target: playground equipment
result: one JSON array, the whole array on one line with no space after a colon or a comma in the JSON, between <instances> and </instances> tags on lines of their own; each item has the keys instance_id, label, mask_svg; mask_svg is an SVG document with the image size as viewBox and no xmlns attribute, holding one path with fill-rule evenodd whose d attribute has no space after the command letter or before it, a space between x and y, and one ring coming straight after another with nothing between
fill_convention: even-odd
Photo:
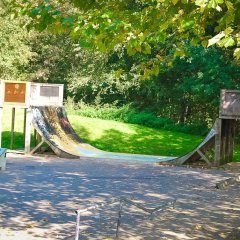
<instances>
[{"instance_id":1,"label":"playground equipment","mask_svg":"<svg viewBox=\"0 0 240 240\"><path fill-rule=\"evenodd\" d=\"M220 101L219 118L217 118L212 128L206 138L191 152L186 155L175 160L176 163L180 165L187 162L193 162L202 159L209 165L218 166L232 161L234 144L234 140L236 127L236 122L240 117L240 91L234 90L221 90ZM214 161L212 162L207 158L206 153L210 149L214 149Z\"/></svg>"},{"instance_id":2,"label":"playground equipment","mask_svg":"<svg viewBox=\"0 0 240 240\"><path fill-rule=\"evenodd\" d=\"M12 109L11 147L13 146L14 132L15 108L20 108L24 109L24 152L27 154L34 154L45 141L57 155L61 157L72 158L81 158L114 159L138 161L143 161L153 163L159 162L163 163L180 165L185 163L192 162L202 159L209 165L219 166L221 164L231 161L233 153L234 139L236 121L240 116L240 91L230 90L221 90L221 96L220 113L213 127L205 139L191 152L179 158L160 156L154 156L134 154L114 153L102 151L84 142L76 133L68 120L63 104L63 84L49 84L25 82L15 82L1 81L0 112L0 147L1 145L2 121L2 108L9 105ZM31 150L30 142L31 132L31 124L39 134L40 139L34 148ZM210 161L206 154L209 149L214 149L214 162Z\"/></svg>"},{"instance_id":3,"label":"playground equipment","mask_svg":"<svg viewBox=\"0 0 240 240\"><path fill-rule=\"evenodd\" d=\"M10 149L14 148L13 147L14 138L15 116L15 109L19 108L24 110L24 124L23 128L24 142L24 153L30 153L31 127L32 118L31 107L32 105L39 106L63 106L63 84L48 84L42 83L20 82L4 81L0 81L0 92L1 90L0 99L0 146L1 148L2 130L2 115L4 107L9 107L12 109L11 130L11 138Z\"/></svg>"},{"instance_id":4,"label":"playground equipment","mask_svg":"<svg viewBox=\"0 0 240 240\"><path fill-rule=\"evenodd\" d=\"M32 106L33 122L33 126L57 155L61 157L72 158L86 158L109 159L114 159L151 162L166 161L176 159L173 157L155 156L135 154L114 153L103 151L94 147L89 144L85 143L76 133L72 127L67 117L64 107L54 107L50 106L40 107Z\"/></svg>"}]
</instances>

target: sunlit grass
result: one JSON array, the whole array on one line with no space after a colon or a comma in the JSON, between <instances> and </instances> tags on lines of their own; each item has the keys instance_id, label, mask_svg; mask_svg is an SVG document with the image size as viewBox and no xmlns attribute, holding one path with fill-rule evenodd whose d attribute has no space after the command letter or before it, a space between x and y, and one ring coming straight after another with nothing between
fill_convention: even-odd
<instances>
[{"instance_id":1,"label":"sunlit grass","mask_svg":"<svg viewBox=\"0 0 240 240\"><path fill-rule=\"evenodd\" d=\"M238 162L240 162L240 145L235 145L234 152L234 157L233 161Z\"/></svg>"},{"instance_id":2,"label":"sunlit grass","mask_svg":"<svg viewBox=\"0 0 240 240\"><path fill-rule=\"evenodd\" d=\"M22 109L16 108L15 113L15 122L14 133L15 131L14 138L14 149L16 149L23 148L24 144L23 134L24 128L24 109ZM6 148L10 148L11 131L12 111L12 110L13 109L4 107L3 109L2 124L3 131L2 136L2 147Z\"/></svg>"},{"instance_id":3,"label":"sunlit grass","mask_svg":"<svg viewBox=\"0 0 240 240\"><path fill-rule=\"evenodd\" d=\"M109 120L103 120L78 116L74 115L68 115L69 118L74 128L78 134L80 136L88 142L96 147L107 151L116 152L124 152L131 153L156 155L173 156L180 156L192 150L201 141L202 137L176 132L154 129L142 126L131 124L121 123Z\"/></svg>"}]
</instances>

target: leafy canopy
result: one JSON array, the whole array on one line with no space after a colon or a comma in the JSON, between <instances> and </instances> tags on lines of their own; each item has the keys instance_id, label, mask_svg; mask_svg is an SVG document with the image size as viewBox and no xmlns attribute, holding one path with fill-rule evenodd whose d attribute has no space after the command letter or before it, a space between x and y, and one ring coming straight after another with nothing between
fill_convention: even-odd
<instances>
[{"instance_id":1,"label":"leafy canopy","mask_svg":"<svg viewBox=\"0 0 240 240\"><path fill-rule=\"evenodd\" d=\"M147 63L138 66L145 75L158 74L158 64L169 56L169 49L173 49L171 59L166 59L169 61L178 56L182 56L187 54L186 50L183 46L186 40L190 42L193 46L199 44L205 47L216 45L223 48L227 48L232 51L236 61L240 60L240 0L86 0L88 1L74 0L70 1L72 5L72 11L66 11L65 4L63 0L28 1L24 0L19 3L14 0L11 8L16 15L20 13L31 17L25 24L29 27L34 27L41 31L45 29L55 32L66 32L70 34L72 38L79 40L79 43L82 48L90 48L104 52L121 48L126 49L129 55L143 54L152 56ZM157 52L153 51L153 46L160 43L163 44L165 50Z\"/></svg>"}]
</instances>

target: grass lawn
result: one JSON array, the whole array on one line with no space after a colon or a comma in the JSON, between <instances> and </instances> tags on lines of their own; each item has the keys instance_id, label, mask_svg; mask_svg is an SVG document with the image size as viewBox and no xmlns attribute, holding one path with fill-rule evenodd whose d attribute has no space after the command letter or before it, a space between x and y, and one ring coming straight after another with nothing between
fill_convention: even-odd
<instances>
[{"instance_id":1,"label":"grass lawn","mask_svg":"<svg viewBox=\"0 0 240 240\"><path fill-rule=\"evenodd\" d=\"M239 145L235 145L234 152L234 157L233 161L236 162L240 162L240 145L238 144Z\"/></svg>"},{"instance_id":2,"label":"grass lawn","mask_svg":"<svg viewBox=\"0 0 240 240\"><path fill-rule=\"evenodd\" d=\"M150 128L133 124L129 124L108 120L95 119L91 118L77 116L69 113L68 117L73 127L81 138L82 138L87 142L100 149L113 152L121 152L143 154L169 156L180 156L185 154L190 151L200 143L203 138L204 137L176 132ZM14 149L23 148L23 109L16 109L15 128ZM9 148L10 144L11 118L11 109L4 108L3 115L3 124L2 147ZM240 161L240 145L236 145L234 153L234 161Z\"/></svg>"},{"instance_id":3,"label":"grass lawn","mask_svg":"<svg viewBox=\"0 0 240 240\"><path fill-rule=\"evenodd\" d=\"M82 138L87 142L100 149L113 152L120 152L155 155L172 156L181 156L189 152L203 140L203 136L195 136L195 135L150 128L133 124L128 124L109 120L105 120L83 117L69 114L68 117L73 127L81 138ZM240 161L240 145L235 145L234 154L234 161Z\"/></svg>"},{"instance_id":4,"label":"grass lawn","mask_svg":"<svg viewBox=\"0 0 240 240\"><path fill-rule=\"evenodd\" d=\"M103 150L114 152L119 152L134 153L154 155L175 156L183 155L185 153L189 151L201 141L202 137L176 132L167 131L156 129L154 129L138 125L122 123L116 121L95 119L73 115L68 115L69 119L77 133L87 142Z\"/></svg>"},{"instance_id":5,"label":"grass lawn","mask_svg":"<svg viewBox=\"0 0 240 240\"><path fill-rule=\"evenodd\" d=\"M22 109L16 109L15 114L15 125L14 144L14 149L24 148L23 147L23 133L24 125L23 121L24 117L24 110ZM11 116L12 110L11 108L4 107L3 110L3 115L2 119L3 123L2 143L2 147L9 148L10 146L11 126L12 114Z\"/></svg>"}]
</instances>

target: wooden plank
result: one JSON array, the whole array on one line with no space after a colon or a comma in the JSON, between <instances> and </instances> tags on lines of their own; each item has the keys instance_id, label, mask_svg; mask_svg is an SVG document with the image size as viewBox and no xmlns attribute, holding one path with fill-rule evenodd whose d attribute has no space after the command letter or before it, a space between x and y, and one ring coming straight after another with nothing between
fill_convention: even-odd
<instances>
[{"instance_id":1,"label":"wooden plank","mask_svg":"<svg viewBox=\"0 0 240 240\"><path fill-rule=\"evenodd\" d=\"M197 149L197 152L206 163L210 166L211 166L211 163L210 162L207 158L200 150L201 149Z\"/></svg>"},{"instance_id":2,"label":"wooden plank","mask_svg":"<svg viewBox=\"0 0 240 240\"><path fill-rule=\"evenodd\" d=\"M41 142L38 143L36 147L34 147L34 148L30 153L30 154L34 154L41 146L44 142L43 138L41 141Z\"/></svg>"},{"instance_id":3,"label":"wooden plank","mask_svg":"<svg viewBox=\"0 0 240 240\"><path fill-rule=\"evenodd\" d=\"M33 106L47 106L51 105L58 106L63 106L63 90L64 85L62 84L57 84L35 83L31 83L31 97L30 104Z\"/></svg>"}]
</instances>

